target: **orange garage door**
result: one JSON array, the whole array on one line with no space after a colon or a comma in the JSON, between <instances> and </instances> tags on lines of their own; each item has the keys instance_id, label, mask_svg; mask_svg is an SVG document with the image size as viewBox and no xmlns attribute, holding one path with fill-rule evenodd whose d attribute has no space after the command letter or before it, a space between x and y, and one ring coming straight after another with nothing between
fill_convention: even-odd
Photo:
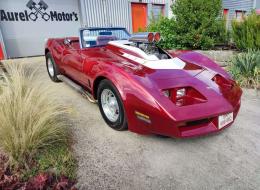
<instances>
[{"instance_id":1,"label":"orange garage door","mask_svg":"<svg viewBox=\"0 0 260 190\"><path fill-rule=\"evenodd\" d=\"M147 23L147 4L137 3L133 3L131 4L132 16L132 24L133 32L137 32L141 30L145 30Z\"/></svg>"}]
</instances>

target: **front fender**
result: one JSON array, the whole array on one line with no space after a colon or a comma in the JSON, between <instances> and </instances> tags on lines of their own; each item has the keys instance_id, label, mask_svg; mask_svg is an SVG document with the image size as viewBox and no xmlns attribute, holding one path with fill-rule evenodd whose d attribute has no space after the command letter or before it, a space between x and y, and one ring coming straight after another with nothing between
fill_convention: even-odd
<instances>
[{"instance_id":1,"label":"front fender","mask_svg":"<svg viewBox=\"0 0 260 190\"><path fill-rule=\"evenodd\" d=\"M141 134L147 134L151 133L152 129L149 124L137 119L135 112L140 112L150 116L155 115L161 114L162 111L159 105L152 95L142 86L139 84L131 74L121 70L121 69L115 67L115 68L108 70L105 69L96 76L96 79L101 77L110 80L115 86L119 92L121 97L127 118L128 124L128 129L133 132Z\"/></svg>"},{"instance_id":2,"label":"front fender","mask_svg":"<svg viewBox=\"0 0 260 190\"><path fill-rule=\"evenodd\" d=\"M185 50L187 51L169 51L167 52L173 56L173 57L177 57L186 62L198 65L206 69L211 70L224 76L229 79L231 79L231 77L228 72L227 72L222 68L215 62L206 56L197 52L193 51L189 51Z\"/></svg>"}]
</instances>

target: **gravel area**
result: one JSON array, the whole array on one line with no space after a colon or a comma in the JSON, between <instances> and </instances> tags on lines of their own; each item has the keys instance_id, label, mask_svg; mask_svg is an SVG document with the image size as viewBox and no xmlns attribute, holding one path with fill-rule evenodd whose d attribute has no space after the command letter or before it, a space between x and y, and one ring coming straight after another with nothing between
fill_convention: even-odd
<instances>
[{"instance_id":1,"label":"gravel area","mask_svg":"<svg viewBox=\"0 0 260 190\"><path fill-rule=\"evenodd\" d=\"M78 185L79 189L127 189L131 190L140 189L169 189L182 190L189 189L200 190L209 189L224 190L228 189L233 190L243 189L252 190L260 189L260 93L252 90L244 90L241 109L236 121L233 126L218 134L211 135L198 138L186 139L162 138L154 135L146 136L139 135L128 131L118 132L111 129L105 124L99 112L97 105L90 103L75 91L63 83L54 83L48 78L44 63L43 57L22 59L22 62L29 63L33 67L39 67L39 74L43 75L46 84L56 89L54 96L57 96L62 102L73 110L71 116L73 123L73 134L75 141L73 148L79 164L77 175L78 175Z\"/></svg>"}]
</instances>

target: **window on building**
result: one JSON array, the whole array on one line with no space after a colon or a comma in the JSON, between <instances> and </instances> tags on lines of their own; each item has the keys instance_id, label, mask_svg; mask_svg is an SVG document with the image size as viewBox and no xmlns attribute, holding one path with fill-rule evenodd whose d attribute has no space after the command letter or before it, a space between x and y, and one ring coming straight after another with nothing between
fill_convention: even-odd
<instances>
[{"instance_id":1,"label":"window on building","mask_svg":"<svg viewBox=\"0 0 260 190\"><path fill-rule=\"evenodd\" d=\"M164 15L164 5L157 4L153 4L152 7L152 14L154 19L157 20L158 20L161 15Z\"/></svg>"},{"instance_id":2,"label":"window on building","mask_svg":"<svg viewBox=\"0 0 260 190\"><path fill-rule=\"evenodd\" d=\"M228 27L230 17L229 19L229 9L224 9L223 12L223 18L225 19L226 27Z\"/></svg>"},{"instance_id":3,"label":"window on building","mask_svg":"<svg viewBox=\"0 0 260 190\"><path fill-rule=\"evenodd\" d=\"M246 11L238 10L236 10L236 19L238 20L242 20L246 13Z\"/></svg>"},{"instance_id":4,"label":"window on building","mask_svg":"<svg viewBox=\"0 0 260 190\"><path fill-rule=\"evenodd\" d=\"M228 18L229 10L230 9L225 9L224 8L223 13L224 18Z\"/></svg>"}]
</instances>

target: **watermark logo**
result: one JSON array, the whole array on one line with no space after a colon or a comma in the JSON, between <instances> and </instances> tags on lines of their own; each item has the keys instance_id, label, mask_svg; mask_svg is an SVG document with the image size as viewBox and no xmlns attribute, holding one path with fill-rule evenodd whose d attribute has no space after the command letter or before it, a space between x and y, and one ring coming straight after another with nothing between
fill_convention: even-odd
<instances>
[{"instance_id":1,"label":"watermark logo","mask_svg":"<svg viewBox=\"0 0 260 190\"><path fill-rule=\"evenodd\" d=\"M78 21L78 14L75 12L60 12L53 10L47 12L48 7L49 8L48 4L41 0L37 3L33 0L29 0L29 1L26 5L26 6L30 11L25 10L20 12L14 12L2 10L0 10L0 21L36 21L40 19L44 20L45 21Z\"/></svg>"}]
</instances>

